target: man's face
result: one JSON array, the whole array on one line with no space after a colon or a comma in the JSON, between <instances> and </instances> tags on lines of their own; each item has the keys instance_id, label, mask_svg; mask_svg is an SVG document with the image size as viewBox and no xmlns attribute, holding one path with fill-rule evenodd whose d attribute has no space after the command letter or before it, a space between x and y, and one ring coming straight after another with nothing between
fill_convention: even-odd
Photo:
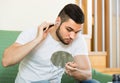
<instances>
[{"instance_id":1,"label":"man's face","mask_svg":"<svg viewBox=\"0 0 120 83\"><path fill-rule=\"evenodd\" d=\"M56 31L56 34L58 38L63 44L67 45L71 43L76 37L77 33L81 31L83 24L79 24L75 23L72 19L67 20L69 21L64 22L60 25Z\"/></svg>"}]
</instances>

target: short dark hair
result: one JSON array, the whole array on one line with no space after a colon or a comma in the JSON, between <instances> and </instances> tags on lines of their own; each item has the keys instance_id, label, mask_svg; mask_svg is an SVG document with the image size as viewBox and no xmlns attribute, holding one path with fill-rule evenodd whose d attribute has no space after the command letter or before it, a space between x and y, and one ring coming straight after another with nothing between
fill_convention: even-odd
<instances>
[{"instance_id":1,"label":"short dark hair","mask_svg":"<svg viewBox=\"0 0 120 83\"><path fill-rule=\"evenodd\" d=\"M68 4L65 6L64 7L60 12L58 15L61 19L61 23L62 22L66 21L70 18L76 22L76 23L80 24L84 23L84 14L82 10L78 5L74 4L70 3L72 4Z\"/></svg>"}]
</instances>

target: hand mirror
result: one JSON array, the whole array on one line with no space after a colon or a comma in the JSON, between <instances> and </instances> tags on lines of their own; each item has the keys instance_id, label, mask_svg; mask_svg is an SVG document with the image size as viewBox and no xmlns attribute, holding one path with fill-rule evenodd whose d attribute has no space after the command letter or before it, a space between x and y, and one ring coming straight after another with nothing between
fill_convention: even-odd
<instances>
[{"instance_id":1,"label":"hand mirror","mask_svg":"<svg viewBox=\"0 0 120 83\"><path fill-rule=\"evenodd\" d=\"M72 62L73 60L73 58L71 54L67 52L63 51L58 51L54 53L53 52L51 59L51 60L54 66L55 65L57 67L59 67L64 68L66 63L68 62Z\"/></svg>"}]
</instances>

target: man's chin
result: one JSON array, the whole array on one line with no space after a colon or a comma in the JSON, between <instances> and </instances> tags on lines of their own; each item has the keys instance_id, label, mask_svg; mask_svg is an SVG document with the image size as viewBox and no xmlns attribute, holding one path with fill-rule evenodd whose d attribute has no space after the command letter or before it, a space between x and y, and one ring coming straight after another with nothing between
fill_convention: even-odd
<instances>
[{"instance_id":1,"label":"man's chin","mask_svg":"<svg viewBox=\"0 0 120 83\"><path fill-rule=\"evenodd\" d=\"M63 44L68 45L72 42L62 42Z\"/></svg>"}]
</instances>

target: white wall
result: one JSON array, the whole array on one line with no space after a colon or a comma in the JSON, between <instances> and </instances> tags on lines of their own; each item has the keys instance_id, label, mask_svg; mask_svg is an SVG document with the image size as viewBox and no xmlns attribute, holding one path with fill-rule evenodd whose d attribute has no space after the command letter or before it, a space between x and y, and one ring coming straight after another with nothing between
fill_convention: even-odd
<instances>
[{"instance_id":1,"label":"white wall","mask_svg":"<svg viewBox=\"0 0 120 83\"><path fill-rule=\"evenodd\" d=\"M31 27L37 27L41 22L45 21L52 22L54 23L57 16L59 12L63 7L65 5L68 3L75 3L75 0L0 0L0 30L24 30Z\"/></svg>"}]
</instances>

